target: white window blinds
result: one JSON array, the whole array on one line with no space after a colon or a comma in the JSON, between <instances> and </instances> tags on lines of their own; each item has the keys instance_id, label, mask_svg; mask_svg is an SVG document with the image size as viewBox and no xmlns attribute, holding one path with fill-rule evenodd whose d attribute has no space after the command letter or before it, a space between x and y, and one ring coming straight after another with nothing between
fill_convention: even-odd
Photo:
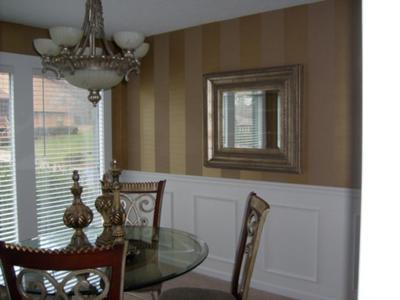
<instances>
[{"instance_id":1,"label":"white window blinds","mask_svg":"<svg viewBox=\"0 0 400 300\"><path fill-rule=\"evenodd\" d=\"M87 99L87 91L72 86L65 81L45 78L41 75L34 75L33 82L35 157L36 191L38 234L52 233L56 231L66 229L63 223L63 212L72 202L73 197L70 192L72 171L78 169L80 176L80 183L83 188L82 201L92 209L95 216L91 225L100 224L101 220L94 207L95 198L101 193L99 181L103 172L103 151L104 147L103 122L103 103L99 103L97 108L93 108L92 104Z\"/></svg>"},{"instance_id":2,"label":"white window blinds","mask_svg":"<svg viewBox=\"0 0 400 300\"><path fill-rule=\"evenodd\" d=\"M223 107L222 114L223 120L222 129L223 129L221 138L223 147L228 148L249 148L260 149L265 148L266 142L266 125L265 102L265 96L263 91L248 91L223 92L222 107Z\"/></svg>"},{"instance_id":3,"label":"white window blinds","mask_svg":"<svg viewBox=\"0 0 400 300\"><path fill-rule=\"evenodd\" d=\"M13 108L12 85L11 74L7 72L0 72L0 192L0 240L5 240L11 242L17 241L17 233L16 194L14 152L14 146L13 115Z\"/></svg>"}]
</instances>

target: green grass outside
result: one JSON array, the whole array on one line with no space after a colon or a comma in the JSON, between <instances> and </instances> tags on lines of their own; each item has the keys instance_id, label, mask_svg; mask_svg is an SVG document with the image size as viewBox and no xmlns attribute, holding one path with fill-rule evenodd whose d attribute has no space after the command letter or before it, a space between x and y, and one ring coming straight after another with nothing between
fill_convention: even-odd
<instances>
[{"instance_id":1,"label":"green grass outside","mask_svg":"<svg viewBox=\"0 0 400 300\"><path fill-rule=\"evenodd\" d=\"M75 135L58 135L42 137L35 140L35 156L40 157L45 156L48 163L55 163L66 160L77 160L75 159L83 160L90 159L93 154L86 151L92 147L95 140L93 133L80 133Z\"/></svg>"}]
</instances>

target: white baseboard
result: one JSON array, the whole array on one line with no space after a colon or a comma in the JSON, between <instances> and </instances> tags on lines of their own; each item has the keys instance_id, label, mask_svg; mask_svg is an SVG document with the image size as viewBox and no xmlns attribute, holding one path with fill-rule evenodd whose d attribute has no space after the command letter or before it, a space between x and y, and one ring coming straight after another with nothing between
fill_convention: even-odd
<instances>
[{"instance_id":1,"label":"white baseboard","mask_svg":"<svg viewBox=\"0 0 400 300\"><path fill-rule=\"evenodd\" d=\"M355 261L356 246L354 234L356 223L353 218L359 214L360 191L350 189L267 182L154 173L131 171L124 171L121 180L126 181L151 181L163 179L167 180L162 216L162 225L187 231L195 234L207 242L210 250L207 260L195 270L197 272L225 280L230 280L236 246L238 240L246 198L249 192L254 191L270 203L271 210L265 226L253 276L252 287L296 299L307 300L352 300L356 298L354 291L356 274Z\"/></svg>"}]
</instances>

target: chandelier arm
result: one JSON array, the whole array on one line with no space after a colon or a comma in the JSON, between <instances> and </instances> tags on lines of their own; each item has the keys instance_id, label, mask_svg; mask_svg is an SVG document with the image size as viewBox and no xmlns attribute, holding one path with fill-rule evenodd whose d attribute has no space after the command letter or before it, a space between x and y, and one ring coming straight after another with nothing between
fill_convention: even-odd
<instances>
[{"instance_id":1,"label":"chandelier arm","mask_svg":"<svg viewBox=\"0 0 400 300\"><path fill-rule=\"evenodd\" d=\"M125 81L127 82L129 81L129 77L130 73L132 73L134 70L137 75L138 73L139 68L138 70L139 65L135 65L137 66L134 66L127 70L127 71L124 76Z\"/></svg>"},{"instance_id":2,"label":"chandelier arm","mask_svg":"<svg viewBox=\"0 0 400 300\"><path fill-rule=\"evenodd\" d=\"M96 54L96 34L93 32L91 32L89 38L89 52L90 56L95 56Z\"/></svg>"},{"instance_id":3,"label":"chandelier arm","mask_svg":"<svg viewBox=\"0 0 400 300\"><path fill-rule=\"evenodd\" d=\"M80 43L76 46L73 52L74 55L81 56L83 53L85 49L87 44L88 44L89 38L90 36L88 34L84 34L85 39L81 39Z\"/></svg>"},{"instance_id":4,"label":"chandelier arm","mask_svg":"<svg viewBox=\"0 0 400 300\"><path fill-rule=\"evenodd\" d=\"M83 22L81 27L83 34L85 38L80 40L73 50L72 54L79 56L83 54L85 47L87 44L89 36L90 29L89 22L89 13L91 4L91 0L87 0L86 2L85 9L85 14Z\"/></svg>"},{"instance_id":5,"label":"chandelier arm","mask_svg":"<svg viewBox=\"0 0 400 300\"><path fill-rule=\"evenodd\" d=\"M111 48L108 41L105 36L104 34L102 39L104 47L108 55L113 56L114 56L114 53Z\"/></svg>"},{"instance_id":6,"label":"chandelier arm","mask_svg":"<svg viewBox=\"0 0 400 300\"><path fill-rule=\"evenodd\" d=\"M50 66L43 66L42 70L42 74L44 74L48 72L49 71L55 74L57 80L61 79L61 75L59 71L55 68Z\"/></svg>"},{"instance_id":7,"label":"chandelier arm","mask_svg":"<svg viewBox=\"0 0 400 300\"><path fill-rule=\"evenodd\" d=\"M108 55L113 56L114 56L114 53L111 48L106 38L106 36L104 30L104 29L103 9L101 0L97 0L96 5L92 6L94 11L96 28L97 28L98 38L102 40L105 49Z\"/></svg>"},{"instance_id":8,"label":"chandelier arm","mask_svg":"<svg viewBox=\"0 0 400 300\"><path fill-rule=\"evenodd\" d=\"M69 68L69 72L70 74L74 74L75 70L75 68L73 62L69 59L66 60L67 66L65 67Z\"/></svg>"}]
</instances>

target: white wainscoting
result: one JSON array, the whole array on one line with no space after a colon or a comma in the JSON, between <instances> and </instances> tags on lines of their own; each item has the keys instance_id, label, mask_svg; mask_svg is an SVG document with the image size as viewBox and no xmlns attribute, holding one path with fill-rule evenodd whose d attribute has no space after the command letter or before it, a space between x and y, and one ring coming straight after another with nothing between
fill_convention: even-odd
<instances>
[{"instance_id":1,"label":"white wainscoting","mask_svg":"<svg viewBox=\"0 0 400 300\"><path fill-rule=\"evenodd\" d=\"M151 181L167 179L162 215L162 226L172 227L193 233L208 243L210 251L207 260L194 271L230 281L232 271L236 246L239 237L246 197L250 191L254 191L270 203L271 211L267 220L253 276L252 287L297 299L312 300L344 300L356 298L356 263L358 255L357 230L357 223L356 219L359 215L360 192L349 189L255 181L177 175L131 171L124 171L121 181Z\"/></svg>"}]
</instances>

